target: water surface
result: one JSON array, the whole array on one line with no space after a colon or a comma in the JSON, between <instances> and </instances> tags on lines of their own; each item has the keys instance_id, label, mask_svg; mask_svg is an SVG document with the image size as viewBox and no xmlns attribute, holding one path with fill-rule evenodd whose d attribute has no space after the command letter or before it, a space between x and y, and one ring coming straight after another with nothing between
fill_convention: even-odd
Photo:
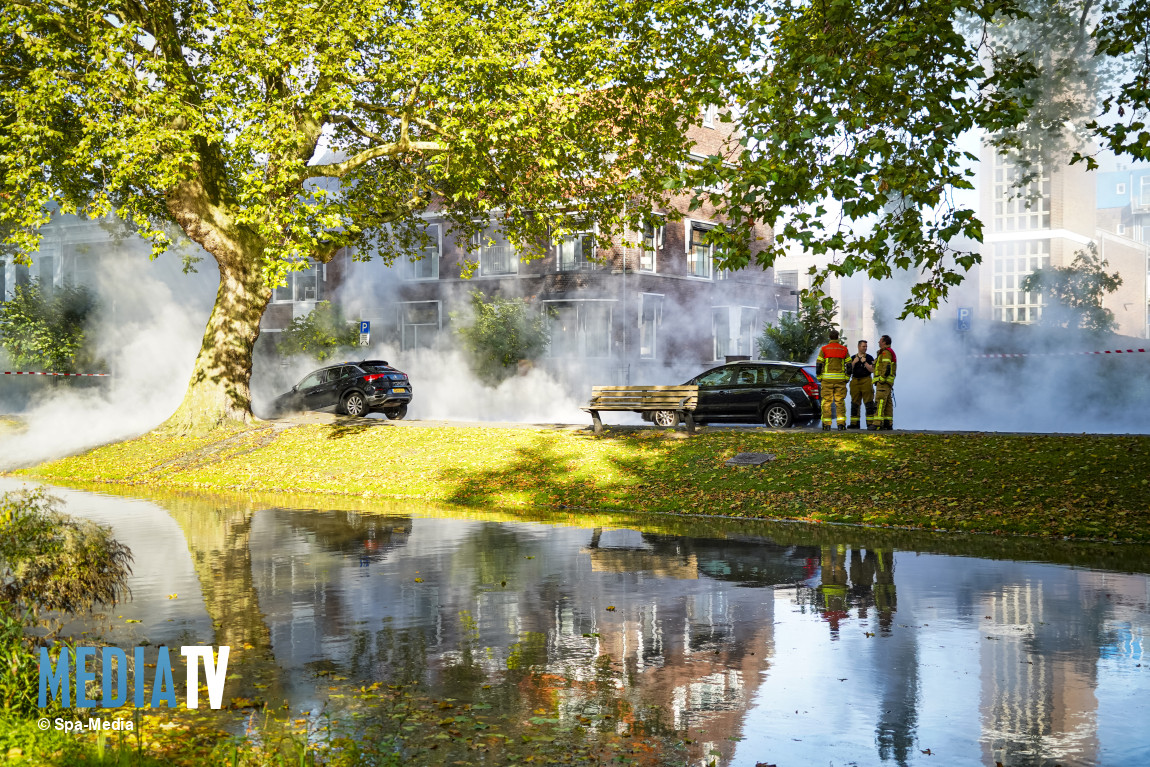
<instances>
[{"instance_id":1,"label":"water surface","mask_svg":"<svg viewBox=\"0 0 1150 767\"><path fill-rule=\"evenodd\" d=\"M410 504L330 510L295 508L293 500L156 497L146 500L59 489L68 511L110 524L135 555L132 599L84 626L115 642L230 644L267 661L291 706L310 711L322 705L333 680L414 682L441 698L546 712L564 721L597 719L621 730L643 724L690 740L682 760L691 764L748 765L1133 765L1150 764L1150 678L1143 654L1150 614L1147 548L720 520L485 514ZM0 491L20 484L0 479Z\"/></svg>"}]
</instances>

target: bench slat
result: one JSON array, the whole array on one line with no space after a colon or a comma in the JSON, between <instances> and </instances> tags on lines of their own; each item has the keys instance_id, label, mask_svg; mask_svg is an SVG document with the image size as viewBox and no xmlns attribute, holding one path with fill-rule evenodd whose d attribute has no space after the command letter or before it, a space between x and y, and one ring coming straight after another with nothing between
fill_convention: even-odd
<instances>
[{"instance_id":1,"label":"bench slat","mask_svg":"<svg viewBox=\"0 0 1150 767\"><path fill-rule=\"evenodd\" d=\"M698 405L698 387L692 385L680 386L598 386L592 387L592 395L588 406L581 408L591 414L596 432L601 431L602 427L598 411L632 411L639 412L661 410L675 410L685 421L690 432L694 430L693 412Z\"/></svg>"}]
</instances>

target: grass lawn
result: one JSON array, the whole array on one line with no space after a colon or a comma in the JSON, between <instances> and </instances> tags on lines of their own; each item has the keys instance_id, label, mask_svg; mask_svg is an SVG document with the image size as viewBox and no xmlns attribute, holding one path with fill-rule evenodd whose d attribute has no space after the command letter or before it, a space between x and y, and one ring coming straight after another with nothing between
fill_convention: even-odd
<instances>
[{"instance_id":1,"label":"grass lawn","mask_svg":"<svg viewBox=\"0 0 1150 767\"><path fill-rule=\"evenodd\" d=\"M721 515L1127 541L1150 542L1150 436L1037 435L706 430L698 434L638 428L611 429L603 434L532 427L410 426L372 420L341 419L335 424L286 427L266 423L195 439L154 433L16 473L60 484L103 483L217 491L330 493L373 498L409 498L476 507L525 507ZM724 462L739 452L770 452L776 459L758 467L729 467Z\"/></svg>"}]
</instances>

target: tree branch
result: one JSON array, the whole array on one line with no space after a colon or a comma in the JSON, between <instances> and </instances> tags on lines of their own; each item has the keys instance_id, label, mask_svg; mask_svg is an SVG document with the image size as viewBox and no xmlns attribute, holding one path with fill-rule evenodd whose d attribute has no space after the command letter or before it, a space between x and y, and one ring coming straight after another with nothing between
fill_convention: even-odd
<instances>
[{"instance_id":1,"label":"tree branch","mask_svg":"<svg viewBox=\"0 0 1150 767\"><path fill-rule=\"evenodd\" d=\"M304 178L327 177L340 178L373 160L383 157L392 157L410 153L416 153L431 156L449 152L447 147L437 142L399 141L370 148L363 151L343 162L322 165L308 166L305 170Z\"/></svg>"},{"instance_id":2,"label":"tree branch","mask_svg":"<svg viewBox=\"0 0 1150 767\"><path fill-rule=\"evenodd\" d=\"M395 119L404 119L405 113L407 116L407 120L427 129L439 135L449 139L449 135L433 122L410 115L409 109L399 110L389 107L385 107L367 102L356 100L353 105L368 112L386 115Z\"/></svg>"},{"instance_id":3,"label":"tree branch","mask_svg":"<svg viewBox=\"0 0 1150 767\"><path fill-rule=\"evenodd\" d=\"M331 115L328 120L333 123L345 124L353 131L359 135L371 141L381 144L386 144L388 140L375 133L359 126L351 117L344 115Z\"/></svg>"}]
</instances>

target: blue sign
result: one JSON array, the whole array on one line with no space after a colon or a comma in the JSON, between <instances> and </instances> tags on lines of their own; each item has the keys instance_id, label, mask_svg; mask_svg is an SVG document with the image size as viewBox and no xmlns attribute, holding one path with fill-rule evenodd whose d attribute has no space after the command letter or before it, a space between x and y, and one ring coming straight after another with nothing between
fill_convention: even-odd
<instances>
[{"instance_id":1,"label":"blue sign","mask_svg":"<svg viewBox=\"0 0 1150 767\"><path fill-rule=\"evenodd\" d=\"M956 330L959 332L967 332L971 330L973 314L972 308L966 307L959 307L957 311L958 316L956 323Z\"/></svg>"},{"instance_id":2,"label":"blue sign","mask_svg":"<svg viewBox=\"0 0 1150 767\"><path fill-rule=\"evenodd\" d=\"M362 334L370 334L370 321L359 321L360 328L359 332Z\"/></svg>"}]
</instances>

